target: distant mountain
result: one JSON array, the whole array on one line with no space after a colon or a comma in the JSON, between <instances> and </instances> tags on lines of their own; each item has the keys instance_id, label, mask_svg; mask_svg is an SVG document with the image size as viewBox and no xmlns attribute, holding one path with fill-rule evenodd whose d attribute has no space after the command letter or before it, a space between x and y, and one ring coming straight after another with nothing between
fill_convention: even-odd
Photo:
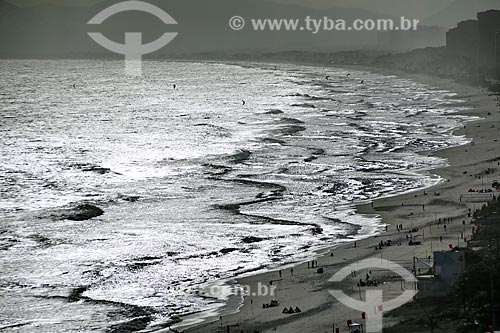
<instances>
[{"instance_id":1,"label":"distant mountain","mask_svg":"<svg viewBox=\"0 0 500 333\"><path fill-rule=\"evenodd\" d=\"M448 7L434 15L424 20L423 23L427 25L435 25L450 28L455 27L458 22L470 19L476 19L478 12L490 9L500 9L500 0L457 0Z\"/></svg>"},{"instance_id":2,"label":"distant mountain","mask_svg":"<svg viewBox=\"0 0 500 333\"><path fill-rule=\"evenodd\" d=\"M179 32L178 38L153 56L162 56L173 54L204 52L240 52L298 50L329 51L351 49L371 48L377 44L377 35L375 31L322 31L317 34L307 31L252 31L250 18L291 18L302 19L308 16L318 19L326 16L335 19L342 18L347 20L377 18L383 16L365 10L341 8L330 8L326 10L313 9L289 4L281 4L265 0L212 0L208 1L192 0L151 0L147 1L163 9L178 21L178 25L165 27L159 20L149 14L137 12L124 12L111 17L100 26L90 26L86 23L103 9L119 1L110 0L85 8L44 5L34 7L16 8L0 0L0 57L88 57L117 56L99 46L86 35L92 31L101 32L111 39L123 43L124 32L142 31L145 42L154 40L167 30ZM247 26L242 31L232 31L228 25L229 18L239 15L247 19Z\"/></svg>"}]
</instances>

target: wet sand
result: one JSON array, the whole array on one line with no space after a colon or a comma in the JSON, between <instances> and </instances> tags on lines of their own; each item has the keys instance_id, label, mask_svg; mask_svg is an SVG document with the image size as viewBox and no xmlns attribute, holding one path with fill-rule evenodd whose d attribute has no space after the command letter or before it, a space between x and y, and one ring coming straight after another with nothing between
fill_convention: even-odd
<instances>
[{"instance_id":1,"label":"wet sand","mask_svg":"<svg viewBox=\"0 0 500 333\"><path fill-rule=\"evenodd\" d=\"M388 229L384 234L353 243L325 250L317 256L317 267L310 269L311 263L304 263L252 276L237 279L238 284L250 286L252 293L258 290L259 284L276 287L274 296L246 296L239 312L222 316L216 314L196 327L188 328L178 327L178 331L191 332L255 332L332 332L334 325L340 328L340 332L347 332L346 320L363 323L360 312L342 305L331 296L328 290L342 289L354 298L364 297L364 289L356 286L360 279L365 279L368 270L358 272L355 277L347 278L341 286L328 281L339 269L365 258L382 258L396 262L409 270L413 269L413 257L428 258L435 251L448 250L450 243L453 247L465 245L463 237L470 239L472 226L469 211L481 206L482 202L471 202L466 198L461 201L461 195L469 196L468 189L488 189L497 174L500 149L497 141L500 137L500 113L495 96L484 89L466 86L447 80L417 75L404 76L428 85L458 93L458 97L466 102L461 106L473 108L457 113L482 118L459 129L454 133L471 139L473 143L440 151L422 153L429 155L445 158L450 162L448 167L431 171L443 178L443 182L431 188L394 197L377 200L372 204L357 206L358 213L379 215ZM401 294L403 289L408 288L402 284L401 279L384 271L373 270L370 279L382 282L376 289L384 289L384 300L393 298ZM282 314L283 307L299 307L302 312L294 314ZM406 236L412 234L421 245L409 246ZM262 307L272 300L277 300L280 306L269 308ZM378 243L392 240L392 245L378 249ZM493 173L485 174L489 168L495 169ZM390 320L384 320L384 325L391 325ZM398 225L404 226L402 231L397 230ZM323 268L323 274L318 273L318 268ZM419 230L410 233L415 227Z\"/></svg>"}]
</instances>

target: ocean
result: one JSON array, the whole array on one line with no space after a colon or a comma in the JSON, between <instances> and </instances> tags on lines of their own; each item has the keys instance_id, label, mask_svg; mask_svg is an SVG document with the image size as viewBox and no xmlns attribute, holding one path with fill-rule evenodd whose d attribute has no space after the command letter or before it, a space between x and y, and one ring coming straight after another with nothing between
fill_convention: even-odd
<instances>
[{"instance_id":1,"label":"ocean","mask_svg":"<svg viewBox=\"0 0 500 333\"><path fill-rule=\"evenodd\" d=\"M132 321L142 328L161 324L175 316L223 306L226 300L199 296L199 285L307 259L317 250L377 234L385 228L378 217L355 215L354 204L427 187L441 181L428 170L447 164L444 160L417 153L467 143L465 138L452 135L452 131L471 119L454 114L461 99L456 94L397 77L331 67L281 64L145 61L143 78L124 77L122 61L84 61L0 60L0 313L0 330L7 332L45 332L120 331ZM101 208L105 213L92 219L66 218L68 213L86 204Z\"/></svg>"}]
</instances>

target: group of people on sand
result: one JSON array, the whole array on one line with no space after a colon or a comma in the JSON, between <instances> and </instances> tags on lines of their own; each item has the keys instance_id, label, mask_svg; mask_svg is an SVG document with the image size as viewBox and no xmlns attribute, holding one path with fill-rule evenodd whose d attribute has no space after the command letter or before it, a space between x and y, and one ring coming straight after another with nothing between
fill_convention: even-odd
<instances>
[{"instance_id":1,"label":"group of people on sand","mask_svg":"<svg viewBox=\"0 0 500 333\"><path fill-rule=\"evenodd\" d=\"M389 240L385 241L385 242L381 240L377 246L374 248L377 250L381 249L385 247L391 246L392 244L392 240Z\"/></svg>"},{"instance_id":2,"label":"group of people on sand","mask_svg":"<svg viewBox=\"0 0 500 333\"><path fill-rule=\"evenodd\" d=\"M407 240L409 245L412 246L417 245L421 245L422 243L421 241L417 241L416 238L418 236L414 236L413 234L407 234L406 236L406 240Z\"/></svg>"},{"instance_id":3,"label":"group of people on sand","mask_svg":"<svg viewBox=\"0 0 500 333\"><path fill-rule=\"evenodd\" d=\"M360 279L358 284L356 285L359 287L377 287L379 282L375 281L376 280L371 279L371 270L367 273L366 274L366 280Z\"/></svg>"},{"instance_id":4,"label":"group of people on sand","mask_svg":"<svg viewBox=\"0 0 500 333\"><path fill-rule=\"evenodd\" d=\"M441 225L441 223L448 224L454 223L453 222L453 218L449 217L451 218L446 217L448 218L439 218L438 221L438 225Z\"/></svg>"},{"instance_id":5,"label":"group of people on sand","mask_svg":"<svg viewBox=\"0 0 500 333\"><path fill-rule=\"evenodd\" d=\"M272 302L263 304L263 308L265 309L266 308L271 308L279 306L279 302L276 300L272 300L270 301Z\"/></svg>"},{"instance_id":6,"label":"group of people on sand","mask_svg":"<svg viewBox=\"0 0 500 333\"><path fill-rule=\"evenodd\" d=\"M314 268L318 267L318 263L317 260L311 260L313 261L306 263L308 264L308 268Z\"/></svg>"}]
</instances>

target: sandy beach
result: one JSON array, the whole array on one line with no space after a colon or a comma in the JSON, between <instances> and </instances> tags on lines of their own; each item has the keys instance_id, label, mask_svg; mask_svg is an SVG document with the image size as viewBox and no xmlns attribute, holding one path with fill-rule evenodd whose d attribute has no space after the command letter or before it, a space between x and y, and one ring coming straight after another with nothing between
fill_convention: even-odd
<instances>
[{"instance_id":1,"label":"sandy beach","mask_svg":"<svg viewBox=\"0 0 500 333\"><path fill-rule=\"evenodd\" d=\"M495 177L500 149L497 140L500 136L500 114L497 97L483 88L476 88L437 78L417 75L404 76L435 88L455 92L464 103L455 106L471 108L457 113L481 118L455 131L455 135L464 135L471 140L469 144L440 151L422 153L447 159L450 166L431 171L444 179L441 183L431 188L394 197L377 200L371 204L357 206L357 212L363 214L378 215L387 226L387 231L378 236L322 251L315 259L317 263L308 262L252 276L237 279L238 284L248 286L254 292L261 284L274 288L275 296L263 296L247 295L239 312L221 316L214 314L196 327L176 326L177 331L190 332L331 332L338 326L340 332L348 332L346 321L350 320L364 324L361 313L342 305L331 296L328 290L340 287L328 281L339 269L366 258L382 258L396 262L409 270L413 270L413 258L428 258L436 251L446 251L450 247L465 246L464 238L470 239L472 227L469 211L480 207L483 203L467 199L469 189L489 189ZM346 279L341 288L354 298L364 297L364 288L358 288L357 283L369 274L371 280L380 282L377 288L384 290L384 300L396 297L407 287L401 282L401 278L384 271L358 271L355 276ZM301 313L287 314L281 313L284 307L300 308ZM420 245L409 246L408 238L411 234ZM279 301L279 306L263 308L273 300ZM201 316L198 314L184 318L185 323ZM385 243L390 240L392 245L379 248L381 242ZM391 320L384 320L384 326L391 325ZM425 269L418 265L415 270ZM317 272L321 267L322 273Z\"/></svg>"}]
</instances>

